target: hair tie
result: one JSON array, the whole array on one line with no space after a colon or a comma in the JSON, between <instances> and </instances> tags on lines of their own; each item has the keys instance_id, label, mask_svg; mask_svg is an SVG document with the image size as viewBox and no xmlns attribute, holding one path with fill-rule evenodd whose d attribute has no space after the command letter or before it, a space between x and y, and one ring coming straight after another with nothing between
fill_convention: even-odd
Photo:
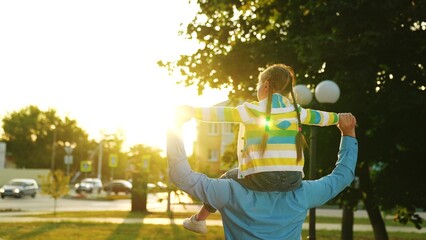
<instances>
[{"instance_id":1,"label":"hair tie","mask_svg":"<svg viewBox=\"0 0 426 240\"><path fill-rule=\"evenodd\" d=\"M298 128L299 132L302 132L302 128L300 127Z\"/></svg>"},{"instance_id":2,"label":"hair tie","mask_svg":"<svg viewBox=\"0 0 426 240\"><path fill-rule=\"evenodd\" d=\"M265 127L265 131L267 131L268 133L269 130L270 116L267 116L266 118Z\"/></svg>"}]
</instances>

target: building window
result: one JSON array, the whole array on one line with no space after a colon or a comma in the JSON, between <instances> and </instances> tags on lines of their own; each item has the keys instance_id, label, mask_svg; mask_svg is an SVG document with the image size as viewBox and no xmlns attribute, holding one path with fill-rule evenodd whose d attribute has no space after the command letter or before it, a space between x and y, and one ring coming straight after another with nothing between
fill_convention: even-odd
<instances>
[{"instance_id":1,"label":"building window","mask_svg":"<svg viewBox=\"0 0 426 240\"><path fill-rule=\"evenodd\" d=\"M219 133L219 125L216 123L212 123L210 124L209 125L209 135L218 135Z\"/></svg>"},{"instance_id":2,"label":"building window","mask_svg":"<svg viewBox=\"0 0 426 240\"><path fill-rule=\"evenodd\" d=\"M232 134L233 132L233 125L235 124L231 123L222 123L222 134Z\"/></svg>"},{"instance_id":3,"label":"building window","mask_svg":"<svg viewBox=\"0 0 426 240\"><path fill-rule=\"evenodd\" d=\"M208 161L211 162L218 162L219 158L218 150L216 149L209 149L208 152Z\"/></svg>"}]
</instances>

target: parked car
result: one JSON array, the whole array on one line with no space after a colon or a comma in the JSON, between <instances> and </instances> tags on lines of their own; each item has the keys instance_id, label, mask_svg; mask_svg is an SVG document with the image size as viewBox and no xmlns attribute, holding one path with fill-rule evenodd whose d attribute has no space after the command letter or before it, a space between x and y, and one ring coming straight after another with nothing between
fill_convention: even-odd
<instances>
[{"instance_id":1,"label":"parked car","mask_svg":"<svg viewBox=\"0 0 426 240\"><path fill-rule=\"evenodd\" d=\"M94 178L85 178L79 183L75 184L74 188L75 188L76 193L80 193L84 192L89 193L98 192L96 193L101 193L102 187L102 182L100 179Z\"/></svg>"},{"instance_id":2,"label":"parked car","mask_svg":"<svg viewBox=\"0 0 426 240\"><path fill-rule=\"evenodd\" d=\"M17 179L13 179L9 181L10 182L6 184L0 188L0 192L1 198L5 198L7 196L15 197L16 198L20 198L26 196L30 196L34 199L36 195L39 187L37 183L34 179L30 179L18 178Z\"/></svg>"},{"instance_id":3,"label":"parked car","mask_svg":"<svg viewBox=\"0 0 426 240\"><path fill-rule=\"evenodd\" d=\"M160 181L156 182L158 183L148 183L147 185L148 189L155 190L163 190L167 188L167 184L164 183Z\"/></svg>"},{"instance_id":4,"label":"parked car","mask_svg":"<svg viewBox=\"0 0 426 240\"><path fill-rule=\"evenodd\" d=\"M108 183L103 186L103 190L107 192L113 192L116 194L123 192L127 194L130 194L132 190L132 183L126 180L114 180Z\"/></svg>"},{"instance_id":5,"label":"parked car","mask_svg":"<svg viewBox=\"0 0 426 240\"><path fill-rule=\"evenodd\" d=\"M165 190L168 187L167 184L164 183L160 181L156 182L158 183L147 183L147 186L148 190L161 191ZM131 179L127 180L132 184L133 184L133 180Z\"/></svg>"}]
</instances>

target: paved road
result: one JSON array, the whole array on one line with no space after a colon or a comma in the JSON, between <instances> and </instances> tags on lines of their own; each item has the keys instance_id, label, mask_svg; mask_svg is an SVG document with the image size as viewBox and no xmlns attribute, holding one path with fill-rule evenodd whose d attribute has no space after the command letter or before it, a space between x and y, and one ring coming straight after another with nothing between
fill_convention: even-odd
<instances>
[{"instance_id":1,"label":"paved road","mask_svg":"<svg viewBox=\"0 0 426 240\"><path fill-rule=\"evenodd\" d=\"M57 199L57 211L102 211L106 210L129 211L131 210L131 200L129 199L116 200L112 201L100 200L95 199L106 195L104 194L87 194L82 197L72 192L69 197ZM38 194L35 198L27 197L18 199L14 198L8 198L0 199L0 209L13 209L27 212L38 211L36 212L45 211L53 211L54 201L50 196ZM152 211L166 211L166 201L160 202L159 199L166 199L166 193L160 193L156 194L148 194L147 208ZM187 203L192 203L191 199L185 196L181 196L181 201ZM178 199L172 195L172 203L179 203Z\"/></svg>"}]
</instances>

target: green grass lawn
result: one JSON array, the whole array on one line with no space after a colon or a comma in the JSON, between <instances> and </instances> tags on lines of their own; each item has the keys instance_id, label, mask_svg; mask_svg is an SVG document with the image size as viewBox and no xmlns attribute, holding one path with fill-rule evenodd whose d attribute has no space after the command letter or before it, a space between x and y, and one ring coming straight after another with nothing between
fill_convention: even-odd
<instances>
[{"instance_id":1,"label":"green grass lawn","mask_svg":"<svg viewBox=\"0 0 426 240\"><path fill-rule=\"evenodd\" d=\"M164 212L156 212L142 213L123 211L90 211L86 212L57 212L55 216L53 213L35 215L38 217L48 218L59 217L65 217L92 218L92 217L107 218L163 218L161 217L168 218L170 217L175 218L186 218L190 216L195 213L187 212L173 212L171 216ZM316 216L316 223L332 223L341 224L341 218L332 217L328 217ZM354 224L365 224L369 225L370 223L369 218L354 218ZM388 218L385 221L386 226L405 226ZM210 215L208 219L221 219L221 215L217 212ZM412 225L407 225L407 227L415 227ZM22 215L25 216L35 216L33 215ZM306 218L305 222L308 222L308 218Z\"/></svg>"},{"instance_id":2,"label":"green grass lawn","mask_svg":"<svg viewBox=\"0 0 426 240\"><path fill-rule=\"evenodd\" d=\"M222 227L213 226L209 226L209 232L206 234L198 234L185 230L182 226L176 225L154 225L132 224L116 224L76 223L66 222L54 223L31 222L33 223L4 223L0 224L0 239L5 240L23 240L27 239L34 240L55 240L59 239L70 240L122 240L145 239L183 239L187 240L194 239L207 239L211 240L218 239L224 239L224 236ZM426 235L411 233L389 233L390 240L424 240ZM316 234L318 240L331 240L340 239L340 232L336 231L320 231L318 230ZM373 240L372 232L356 232L353 239L362 240ZM302 232L303 239L307 239L307 231Z\"/></svg>"},{"instance_id":3,"label":"green grass lawn","mask_svg":"<svg viewBox=\"0 0 426 240\"><path fill-rule=\"evenodd\" d=\"M64 222L57 223L49 222L13 223L0 223L0 240L24 239L39 240L73 239L84 240L110 240L153 239L183 239L187 240L194 239L224 239L223 228L216 226L209 226L209 232L206 234L197 234L186 230L180 225L153 225L141 223L127 224L94 223L72 222ZM96 212L58 212L55 217L53 214L31 215L33 217L53 218L60 217L72 217L84 219L89 217L110 218L153 218L168 217L168 214L163 212L157 213L135 213L124 211L108 211ZM389 236L391 240L421 240L426 239L426 234L408 233L400 233L388 232ZM340 239L340 231L329 231L317 230L317 239L322 240ZM372 232L354 232L354 239L369 240L374 240ZM340 218L321 217L317 217L317 223L340 223ZM193 213L173 213L172 218L184 218L189 216ZM358 224L369 224L368 219L361 218L354 221ZM211 215L209 219L220 219L220 214L216 213ZM391 224L397 226L402 226L388 219L386 225ZM303 239L307 239L308 232L304 230L302 234Z\"/></svg>"}]
</instances>

